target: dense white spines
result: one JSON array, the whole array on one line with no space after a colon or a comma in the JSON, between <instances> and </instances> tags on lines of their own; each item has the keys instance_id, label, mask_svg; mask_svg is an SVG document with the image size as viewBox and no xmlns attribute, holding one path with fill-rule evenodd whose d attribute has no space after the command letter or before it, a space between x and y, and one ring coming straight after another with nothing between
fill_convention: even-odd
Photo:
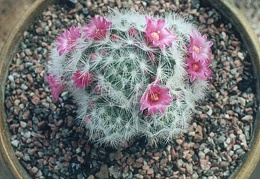
<instances>
[{"instance_id":1,"label":"dense white spines","mask_svg":"<svg viewBox=\"0 0 260 179\"><path fill-rule=\"evenodd\" d=\"M112 24L107 36L102 40L82 40L83 37L78 40L78 44L70 53L60 56L56 48L52 49L51 56L52 60L49 66L49 72L65 79L65 83L68 89L72 94L78 107L78 119L81 125L85 126L89 131L89 138L91 139L114 147L122 144L135 136L139 136L144 135L152 143L160 141L162 139L167 142L175 136L188 128L191 114L195 107L196 102L203 98L208 83L204 80L197 80L192 86L189 80L186 71L185 60L188 48L184 45L189 41L189 33L196 27L184 20L171 14L165 15L165 26L170 30L176 33L177 39L173 44L162 51L161 49L152 47L147 44L144 34L146 25L145 16L131 11L124 13L113 11L107 18ZM164 114L160 113L153 115L145 116L143 111L140 110L140 99L147 87L151 82L151 78L154 84L162 84L170 89L170 95L174 98ZM77 70L85 72L92 71L94 78L90 86L80 89L76 88L72 79L73 73ZM134 29L133 34L128 33L130 28Z\"/></svg>"}]
</instances>

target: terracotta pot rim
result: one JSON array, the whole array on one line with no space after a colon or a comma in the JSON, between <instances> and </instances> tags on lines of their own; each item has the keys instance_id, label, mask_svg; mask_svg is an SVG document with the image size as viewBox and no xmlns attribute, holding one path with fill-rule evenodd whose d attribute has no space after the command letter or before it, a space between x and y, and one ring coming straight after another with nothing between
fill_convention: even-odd
<instances>
[{"instance_id":1,"label":"terracotta pot rim","mask_svg":"<svg viewBox=\"0 0 260 179\"><path fill-rule=\"evenodd\" d=\"M260 79L259 81L260 73L260 47L259 42L254 32L249 24L247 20L237 8L232 4L230 0L208 0L214 7L220 11L220 13L230 20L235 27L236 28L240 28L240 32L242 33L241 37L243 41L246 45L250 55L252 61L254 65L254 70L255 74L257 83L257 101L259 104L260 98ZM7 74L7 67L12 55L10 49L14 52L18 45L15 42L20 40L22 32L26 29L26 25L33 19L37 16L36 13L39 14L45 6L56 1L54 0L36 0L31 7L22 17L11 33L3 47L3 48L0 54L0 70L2 75L0 75L0 81L5 82ZM6 118L5 114L1 112L0 119L0 155L3 155L4 162L9 170L11 175L15 178L19 178L24 179L31 178L24 169L19 162L10 143L10 133L7 129L7 125L4 119ZM251 147L242 166L237 169L238 171L229 177L239 179L249 178L256 166L260 159L260 115L258 110L256 117L256 128L255 132L254 137L251 143ZM4 103L4 93L5 83L2 83L0 92L1 98L1 103L0 110L4 111L5 108Z\"/></svg>"}]
</instances>

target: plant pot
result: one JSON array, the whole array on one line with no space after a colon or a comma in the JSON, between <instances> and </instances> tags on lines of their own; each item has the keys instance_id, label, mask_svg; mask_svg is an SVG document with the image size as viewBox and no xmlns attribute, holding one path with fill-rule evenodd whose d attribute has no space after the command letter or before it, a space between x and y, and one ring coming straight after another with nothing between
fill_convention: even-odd
<instances>
[{"instance_id":1,"label":"plant pot","mask_svg":"<svg viewBox=\"0 0 260 179\"><path fill-rule=\"evenodd\" d=\"M5 167L1 171L6 171L2 174L7 178L30 178L29 174L26 172L19 162L10 143L10 133L6 119L5 109L4 102L4 96L5 84L8 72L8 67L14 54L13 53L18 48L17 42L20 41L22 34L27 27L37 16L38 13L39 15L48 4L55 2L52 0L37 0L20 20L18 24L14 28L5 44L0 57L0 67L1 75L0 73L1 85L1 105L0 128L0 141L2 145L0 145L0 161L1 165L0 166ZM208 2L218 10L224 16L231 22L241 35L243 42L246 46L253 64L255 79L256 77L256 87L257 101L260 102L260 84L259 80L260 74L260 50L259 43L253 31L245 18L241 14L234 6L231 2L223 0L209 0ZM260 120L259 111L257 111L255 122L255 127L254 136L251 142L249 151L242 166L237 167L237 171L232 174L230 178L234 178L239 179L249 178L251 174L258 162L260 158L260 150L258 150L260 146Z\"/></svg>"},{"instance_id":2,"label":"plant pot","mask_svg":"<svg viewBox=\"0 0 260 179\"><path fill-rule=\"evenodd\" d=\"M1 62L1 80L5 81L10 60L14 54L11 52L18 48L18 42L16 41L20 41L22 34L27 27L27 25L31 23L43 10L46 6L54 1L50 0L44 1L39 1L35 1L19 20L19 23L14 27L2 49L0 58ZM0 134L0 143L1 141L0 157L1 177L6 178L31 178L28 174L20 164L15 155L9 140L10 136L10 133L6 124L5 107L1 105L1 111ZM1 96L4 97L4 81L1 85ZM2 98L2 102L5 100Z\"/></svg>"}]
</instances>

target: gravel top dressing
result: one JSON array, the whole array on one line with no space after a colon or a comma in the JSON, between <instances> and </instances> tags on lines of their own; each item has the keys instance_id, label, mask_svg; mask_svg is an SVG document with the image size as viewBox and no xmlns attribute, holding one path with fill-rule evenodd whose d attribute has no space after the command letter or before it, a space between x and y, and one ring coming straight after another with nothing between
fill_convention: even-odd
<instances>
[{"instance_id":1,"label":"gravel top dressing","mask_svg":"<svg viewBox=\"0 0 260 179\"><path fill-rule=\"evenodd\" d=\"M253 70L250 58L237 32L233 29L232 24L222 17L216 10L199 1L166 1L147 0L143 1L121 0L74 1L70 0L65 4L54 4L47 7L40 17L33 22L23 34L23 38L9 68L9 72L5 87L5 101L7 120L11 133L10 141L21 164L33 178L51 178L78 179L135 178L139 179L146 178L185 178L189 179L228 178L242 162L243 158L250 148L250 143L254 130L253 125L256 108ZM212 52L212 63L211 68L214 74L210 84L208 95L197 108L198 112L193 115L190 124L190 130L177 137L167 145L149 146L144 138L138 138L117 149L101 146L88 142L88 132L79 126L75 121L77 108L68 92L64 92L60 95L61 101L56 101L51 97L49 88L44 78L52 43L63 31L73 25L83 25L92 17L97 14L106 14L109 8L124 9L132 8L140 12L147 11L154 15L173 10L198 26L200 31L213 41Z\"/></svg>"}]
</instances>

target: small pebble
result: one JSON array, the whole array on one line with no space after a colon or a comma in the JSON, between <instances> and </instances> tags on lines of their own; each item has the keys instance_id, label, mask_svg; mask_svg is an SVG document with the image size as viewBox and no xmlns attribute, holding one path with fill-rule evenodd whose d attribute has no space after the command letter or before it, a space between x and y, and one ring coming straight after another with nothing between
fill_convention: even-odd
<instances>
[{"instance_id":1,"label":"small pebble","mask_svg":"<svg viewBox=\"0 0 260 179\"><path fill-rule=\"evenodd\" d=\"M22 121L20 121L20 125L22 128L26 128L27 124L26 122Z\"/></svg>"},{"instance_id":2,"label":"small pebble","mask_svg":"<svg viewBox=\"0 0 260 179\"><path fill-rule=\"evenodd\" d=\"M15 147L18 147L19 143L19 140L14 140L12 142L11 140L11 144Z\"/></svg>"}]
</instances>

